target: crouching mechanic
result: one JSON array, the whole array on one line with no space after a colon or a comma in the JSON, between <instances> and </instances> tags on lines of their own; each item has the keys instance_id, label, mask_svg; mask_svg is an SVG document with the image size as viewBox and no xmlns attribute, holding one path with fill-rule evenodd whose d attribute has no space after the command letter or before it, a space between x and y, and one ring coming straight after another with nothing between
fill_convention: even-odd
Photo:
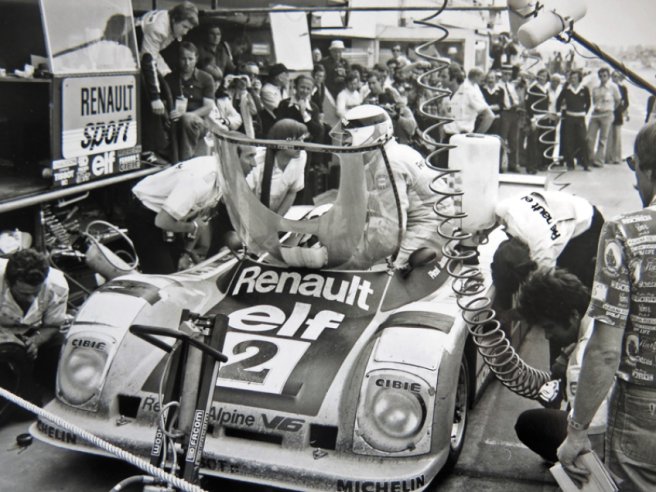
<instances>
[{"instance_id":1,"label":"crouching mechanic","mask_svg":"<svg viewBox=\"0 0 656 492\"><path fill-rule=\"evenodd\" d=\"M529 324L542 327L546 338L551 341L555 339L564 346L563 353L551 366L551 380L541 388L539 401L545 408L528 410L522 413L517 420L515 428L518 437L525 445L538 454L546 461L553 463L558 461L556 451L567 436L567 412L560 409L563 398L567 399L569 406L574 401L584 352L593 330L594 324L592 319L586 315L590 293L577 277L566 271L558 269L554 271L544 268L532 273L520 289L517 304L517 311ZM590 426L589 435L593 450L603 459L604 453L604 440L607 418L608 396L595 415Z\"/></svg>"},{"instance_id":2,"label":"crouching mechanic","mask_svg":"<svg viewBox=\"0 0 656 492\"><path fill-rule=\"evenodd\" d=\"M361 105L348 111L331 132L331 137L342 141L342 145L361 146L379 143L384 144L382 150L376 150L365 153L364 160L367 172L367 190L381 192L392 190L386 172L375 172L388 162L393 174L397 194L401 209L400 225L403 232L399 251L394 263L395 268L404 268L411 253L422 247L429 247L441 255L443 241L436 231L440 221L433 208L439 196L431 188L431 184L440 174L427 166L421 154L407 145L399 144L394 138L394 126L389 114L382 107L373 105Z\"/></svg>"},{"instance_id":3,"label":"crouching mechanic","mask_svg":"<svg viewBox=\"0 0 656 492\"><path fill-rule=\"evenodd\" d=\"M0 359L1 371L7 370L4 364L9 362L13 368L30 367L35 381L45 387L54 389L59 352L65 337L61 330L66 321L66 309L68 297L68 286L63 274L58 270L49 267L47 259L43 254L31 249L17 251L8 259L0 259L0 348ZM35 390L27 386L31 382L29 373L18 375L22 386L16 389L18 393L37 403L40 397L25 393ZM24 348L19 356L9 345ZM20 361L16 357L25 359Z\"/></svg>"}]
</instances>

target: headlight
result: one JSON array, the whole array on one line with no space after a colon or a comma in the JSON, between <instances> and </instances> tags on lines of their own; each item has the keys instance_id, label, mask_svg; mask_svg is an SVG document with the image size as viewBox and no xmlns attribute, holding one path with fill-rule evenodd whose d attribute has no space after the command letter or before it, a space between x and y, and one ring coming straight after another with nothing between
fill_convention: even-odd
<instances>
[{"instance_id":1,"label":"headlight","mask_svg":"<svg viewBox=\"0 0 656 492\"><path fill-rule=\"evenodd\" d=\"M388 453L397 453L412 450L427 432L426 419L427 415L426 402L429 387L427 383L413 374L396 370L377 370L369 373L361 393L356 420L356 435L373 449ZM356 444L355 451L364 454L370 454Z\"/></svg>"},{"instance_id":2,"label":"headlight","mask_svg":"<svg viewBox=\"0 0 656 492\"><path fill-rule=\"evenodd\" d=\"M421 403L418 396L399 390L392 389L387 391L378 393L374 398L372 406L372 412L374 421L378 428L383 432L394 438L406 438L412 436L420 429L424 415Z\"/></svg>"},{"instance_id":3,"label":"headlight","mask_svg":"<svg viewBox=\"0 0 656 492\"><path fill-rule=\"evenodd\" d=\"M97 410L97 405L104 383L110 356L114 349L115 342L113 338L101 333L93 332L78 332L70 334L60 360L57 381L57 393L60 399L69 405L89 410Z\"/></svg>"}]
</instances>

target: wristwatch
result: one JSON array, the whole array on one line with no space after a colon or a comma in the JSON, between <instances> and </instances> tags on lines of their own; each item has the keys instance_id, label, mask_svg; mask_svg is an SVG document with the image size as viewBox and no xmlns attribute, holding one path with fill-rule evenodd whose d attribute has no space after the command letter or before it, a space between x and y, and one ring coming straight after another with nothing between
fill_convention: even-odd
<instances>
[{"instance_id":1,"label":"wristwatch","mask_svg":"<svg viewBox=\"0 0 656 492\"><path fill-rule=\"evenodd\" d=\"M579 423L574 420L572 416L572 412L570 412L567 417L567 422L569 426L578 431L583 431L588 429L590 425L590 423L584 425Z\"/></svg>"}]
</instances>

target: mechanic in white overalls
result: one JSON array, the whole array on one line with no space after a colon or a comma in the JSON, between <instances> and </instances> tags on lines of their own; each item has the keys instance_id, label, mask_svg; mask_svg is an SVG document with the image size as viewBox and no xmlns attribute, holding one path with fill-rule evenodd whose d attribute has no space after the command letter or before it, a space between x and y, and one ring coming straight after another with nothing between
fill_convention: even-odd
<instances>
[{"instance_id":1,"label":"mechanic in white overalls","mask_svg":"<svg viewBox=\"0 0 656 492\"><path fill-rule=\"evenodd\" d=\"M438 235L437 230L440 220L432 208L439 197L429 186L440 174L427 166L421 154L407 145L399 144L394 138L393 123L389 115L383 108L373 105L361 105L348 111L331 132L331 136L339 141L344 145L359 146L384 143L383 149L392 170L401 209L401 228L403 232L399 252L394 264L396 268L404 268L411 253L421 247L428 247L434 250L440 255L444 240ZM389 200L394 200L393 191L385 166L383 152L376 150L365 153L365 164L367 172L367 188L370 193L389 194ZM393 230L388 234L381 233L379 225L370 220L369 227L376 227L376 236L378 241L384 240L395 241L398 237ZM366 250L383 250L389 245L369 245ZM380 220L381 224L390 224L395 222ZM376 254L370 251L370 255Z\"/></svg>"}]
</instances>

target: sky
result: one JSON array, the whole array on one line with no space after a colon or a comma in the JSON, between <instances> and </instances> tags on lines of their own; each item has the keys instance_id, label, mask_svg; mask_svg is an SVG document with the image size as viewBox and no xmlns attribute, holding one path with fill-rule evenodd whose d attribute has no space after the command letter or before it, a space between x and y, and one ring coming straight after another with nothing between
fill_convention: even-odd
<instances>
[{"instance_id":1,"label":"sky","mask_svg":"<svg viewBox=\"0 0 656 492\"><path fill-rule=\"evenodd\" d=\"M656 0L587 0L587 14L581 21L575 24L575 31L588 40L597 44L607 46L622 46L639 44L656 46L656 34L654 30L654 23L656 19ZM543 2L548 4L549 0Z\"/></svg>"}]
</instances>

